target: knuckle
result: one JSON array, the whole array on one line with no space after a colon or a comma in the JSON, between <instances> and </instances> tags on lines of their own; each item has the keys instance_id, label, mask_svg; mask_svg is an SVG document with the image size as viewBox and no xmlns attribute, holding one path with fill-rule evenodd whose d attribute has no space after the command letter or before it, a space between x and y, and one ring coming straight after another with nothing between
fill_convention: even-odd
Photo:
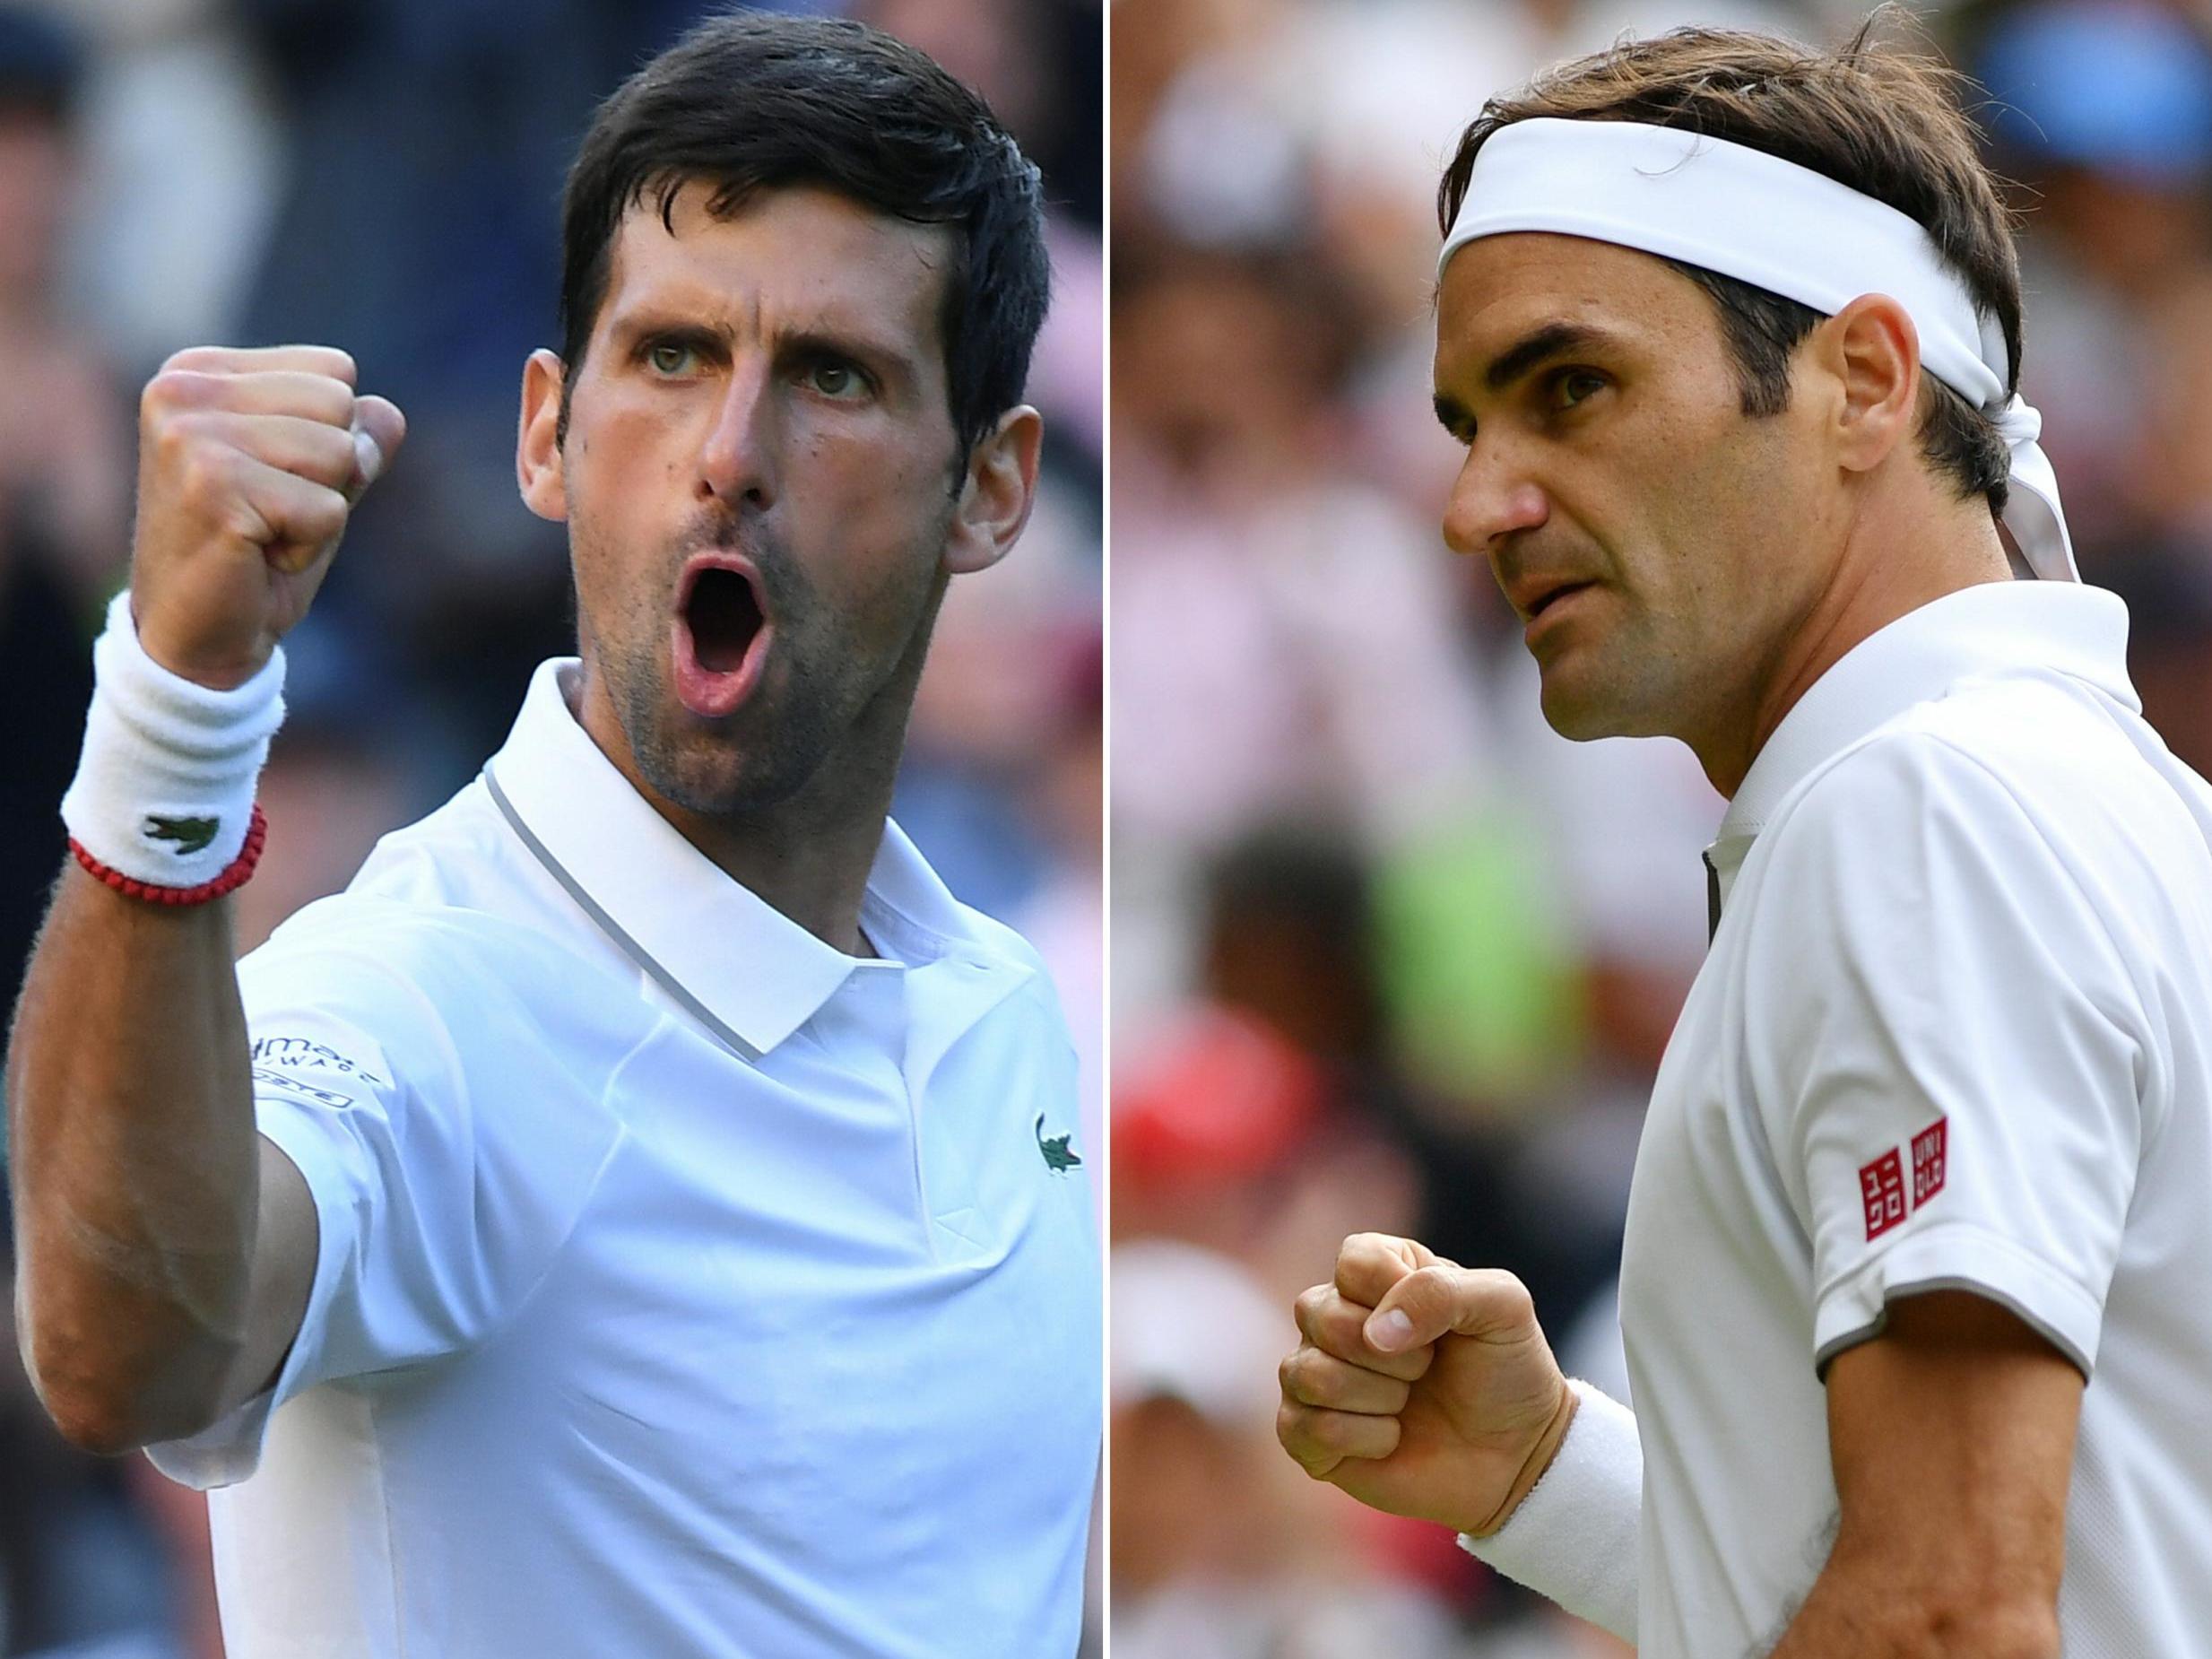
<instances>
[{"instance_id":1,"label":"knuckle","mask_svg":"<svg viewBox=\"0 0 2212 1659\"><path fill-rule=\"evenodd\" d=\"M1479 1276L1484 1288L1495 1301L1500 1312L1515 1320L1532 1319L1534 1315L1533 1299L1525 1284L1514 1273L1504 1269L1481 1270Z\"/></svg>"},{"instance_id":2,"label":"knuckle","mask_svg":"<svg viewBox=\"0 0 2212 1659\"><path fill-rule=\"evenodd\" d=\"M1398 1306L1413 1316L1431 1313L1446 1306L1452 1298L1453 1281L1449 1270L1432 1265L1414 1270L1398 1286Z\"/></svg>"},{"instance_id":3,"label":"knuckle","mask_svg":"<svg viewBox=\"0 0 2212 1659\"><path fill-rule=\"evenodd\" d=\"M1316 1411L1313 1429L1314 1438L1317 1446L1333 1456L1342 1457L1352 1446L1358 1425L1356 1420L1344 1412L1330 1410Z\"/></svg>"},{"instance_id":4,"label":"knuckle","mask_svg":"<svg viewBox=\"0 0 2212 1659\"><path fill-rule=\"evenodd\" d=\"M319 484L312 486L303 498L295 517L297 527L319 542L334 539L343 532L348 521L349 508L343 495Z\"/></svg>"},{"instance_id":5,"label":"knuckle","mask_svg":"<svg viewBox=\"0 0 2212 1659\"><path fill-rule=\"evenodd\" d=\"M181 349L165 359L160 373L202 371L211 368L224 360L223 348L202 344Z\"/></svg>"},{"instance_id":6,"label":"knuckle","mask_svg":"<svg viewBox=\"0 0 2212 1659\"><path fill-rule=\"evenodd\" d=\"M195 446L200 429L200 421L187 413L163 411L150 416L145 439L160 459L172 465Z\"/></svg>"},{"instance_id":7,"label":"knuckle","mask_svg":"<svg viewBox=\"0 0 2212 1659\"><path fill-rule=\"evenodd\" d=\"M186 499L203 506L238 495L236 472L228 452L216 444L201 440L195 429L178 431L173 440L171 452L175 458L178 490Z\"/></svg>"},{"instance_id":8,"label":"knuckle","mask_svg":"<svg viewBox=\"0 0 2212 1659\"><path fill-rule=\"evenodd\" d=\"M173 410L194 405L204 400L206 377L190 369L166 366L147 382L140 399L141 417L149 421L158 421Z\"/></svg>"},{"instance_id":9,"label":"knuckle","mask_svg":"<svg viewBox=\"0 0 2212 1659\"><path fill-rule=\"evenodd\" d=\"M1313 1480L1323 1481L1340 1459L1315 1438L1313 1429L1313 1414L1298 1408L1286 1407L1278 1414L1278 1439L1295 1463Z\"/></svg>"},{"instance_id":10,"label":"knuckle","mask_svg":"<svg viewBox=\"0 0 2212 1659\"><path fill-rule=\"evenodd\" d=\"M350 480L356 466L357 454L353 439L349 430L331 424L318 423L306 437L305 465L311 469L319 482L331 482Z\"/></svg>"}]
</instances>

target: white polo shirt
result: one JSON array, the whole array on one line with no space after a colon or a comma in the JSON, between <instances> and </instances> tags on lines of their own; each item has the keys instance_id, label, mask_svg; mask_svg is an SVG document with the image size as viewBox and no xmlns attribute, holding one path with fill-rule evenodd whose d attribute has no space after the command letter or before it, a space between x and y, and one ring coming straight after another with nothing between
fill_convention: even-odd
<instances>
[{"instance_id":1,"label":"white polo shirt","mask_svg":"<svg viewBox=\"0 0 2212 1659\"><path fill-rule=\"evenodd\" d=\"M1919 1290L1964 1287L2014 1309L2088 1374L2069 1502L2060 1616L2067 1652L2085 1659L2168 1659L2212 1652L2212 794L2145 725L2123 667L2127 612L2113 595L2084 586L2022 581L1973 587L1919 609L1852 649L1785 716L1734 797L1712 854L1723 904L1717 933L1661 1068L1633 1181L1621 1281L1622 1320L1644 1461L1637 1650L1646 1659L1731 1659L1768 1653L1826 1560L1838 1516L1820 1368L1837 1352L1879 1332L1887 1299Z\"/></svg>"},{"instance_id":2,"label":"white polo shirt","mask_svg":"<svg viewBox=\"0 0 2212 1659\"><path fill-rule=\"evenodd\" d=\"M1076 1122L1075 1059L1045 973L1016 934L954 901L896 826L888 826L861 915L878 961L838 953L720 873L632 790L569 715L558 662L540 669L509 741L479 779L425 821L385 838L347 892L307 908L241 965L260 1128L306 1176L321 1226L313 1289L299 1336L273 1391L195 1439L152 1448L163 1471L211 1494L217 1578L230 1659L607 1659L608 1655L1029 1658L1073 1653L1102 1419L1100 1266Z\"/></svg>"}]
</instances>

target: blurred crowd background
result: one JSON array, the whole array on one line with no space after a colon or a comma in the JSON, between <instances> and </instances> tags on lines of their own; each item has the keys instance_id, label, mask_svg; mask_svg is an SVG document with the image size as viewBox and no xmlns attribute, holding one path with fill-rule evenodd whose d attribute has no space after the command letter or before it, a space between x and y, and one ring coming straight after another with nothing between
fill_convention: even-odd
<instances>
[{"instance_id":1,"label":"blurred crowd background","mask_svg":"<svg viewBox=\"0 0 2212 1659\"><path fill-rule=\"evenodd\" d=\"M1621 1651L1486 1574L1438 1528L1389 1523L1305 1477L1274 1445L1275 1363L1296 1342L1288 1307L1354 1229L1411 1234L1458 1260L1517 1270L1569 1368L1624 1393L1612 1286L1627 1182L1650 1080L1705 942L1701 851L1723 810L1687 750L1670 742L1566 743L1540 721L1533 669L1485 566L1449 556L1437 525L1460 454L1428 408L1437 175L1483 100L1563 59L1686 22L1757 28L1833 45L1865 20L1854 0L1115 0L1110 154L1112 213L1113 1620L1116 1659L1556 1659ZM1891 20L1887 33L1976 76L1989 153L2024 216L2027 396L2042 409L2085 574L2132 604L2132 671L2156 725L2201 770L2212 758L2212 56L2205 8L2138 0L1979 0Z\"/></svg>"},{"instance_id":2,"label":"blurred crowd background","mask_svg":"<svg viewBox=\"0 0 2212 1659\"><path fill-rule=\"evenodd\" d=\"M272 830L266 858L237 904L243 949L306 901L343 886L378 835L442 802L502 741L535 662L573 648L564 537L519 504L512 463L521 368L532 348L558 343L559 189L595 102L711 7L686 0L0 0L0 993L8 1007L65 846L56 806L74 766L90 684L89 641L127 565L137 391L169 353L192 343L334 343L411 417L405 457L365 501L309 621L288 641L290 714L261 787ZM953 587L919 700L895 813L960 895L1028 933L1052 964L1090 1079L1082 1146L1099 1146L1103 1024L1101 517L1104 414L1101 136L1103 19L1098 0L857 0L785 9L858 14L918 45L985 92L1046 174L1056 298L1029 388L1049 430L1038 509L1014 558ZM0 1659L216 1659L221 1651L207 1570L204 1504L134 1458L107 1463L69 1452L31 1400L0 1298ZM6 1229L0 1225L0 1293L7 1290Z\"/></svg>"}]
</instances>

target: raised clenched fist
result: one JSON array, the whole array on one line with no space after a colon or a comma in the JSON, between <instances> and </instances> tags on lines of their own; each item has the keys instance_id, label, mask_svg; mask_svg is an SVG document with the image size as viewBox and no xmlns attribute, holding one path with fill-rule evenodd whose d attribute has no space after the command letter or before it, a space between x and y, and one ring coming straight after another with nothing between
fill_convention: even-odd
<instances>
[{"instance_id":1,"label":"raised clenched fist","mask_svg":"<svg viewBox=\"0 0 2212 1659\"><path fill-rule=\"evenodd\" d=\"M133 609L142 646L163 667L202 684L226 690L253 677L309 606L360 492L390 464L405 435L405 419L391 402L356 394L356 365L344 352L318 345L257 349L194 348L173 356L147 386L141 402L139 481L131 579Z\"/></svg>"},{"instance_id":2,"label":"raised clenched fist","mask_svg":"<svg viewBox=\"0 0 2212 1659\"><path fill-rule=\"evenodd\" d=\"M1510 1272L1461 1267L1409 1239L1362 1233L1343 1241L1332 1282L1313 1287L1297 1298L1295 1312L1303 1342L1279 1367L1279 1439L1307 1472L1385 1512L1445 1523L1461 1531L1484 1535L1501 1524L1543 1472L1571 1421L1575 1402L1549 1351L1525 1288Z\"/></svg>"}]
</instances>

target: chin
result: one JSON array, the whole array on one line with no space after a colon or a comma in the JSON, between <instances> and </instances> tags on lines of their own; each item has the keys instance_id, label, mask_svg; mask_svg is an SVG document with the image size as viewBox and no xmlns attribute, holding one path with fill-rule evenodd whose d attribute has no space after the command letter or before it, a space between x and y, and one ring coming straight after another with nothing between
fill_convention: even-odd
<instances>
[{"instance_id":1,"label":"chin","mask_svg":"<svg viewBox=\"0 0 2212 1659\"><path fill-rule=\"evenodd\" d=\"M1542 677L1540 704L1546 723L1562 737L1579 743L1610 737L1656 735L1664 731L1613 686L1576 683L1573 677L1548 670Z\"/></svg>"},{"instance_id":2,"label":"chin","mask_svg":"<svg viewBox=\"0 0 2212 1659\"><path fill-rule=\"evenodd\" d=\"M1593 694L1593 688L1571 682L1571 677L1555 669L1543 673L1539 702L1546 723L1560 736L1578 742L1620 734L1607 698Z\"/></svg>"},{"instance_id":3,"label":"chin","mask_svg":"<svg viewBox=\"0 0 2212 1659\"><path fill-rule=\"evenodd\" d=\"M818 770L820 755L798 751L794 744L731 734L709 736L693 731L669 742L636 746L638 769L656 795L691 813L718 819L740 818L779 807L801 791Z\"/></svg>"}]
</instances>

